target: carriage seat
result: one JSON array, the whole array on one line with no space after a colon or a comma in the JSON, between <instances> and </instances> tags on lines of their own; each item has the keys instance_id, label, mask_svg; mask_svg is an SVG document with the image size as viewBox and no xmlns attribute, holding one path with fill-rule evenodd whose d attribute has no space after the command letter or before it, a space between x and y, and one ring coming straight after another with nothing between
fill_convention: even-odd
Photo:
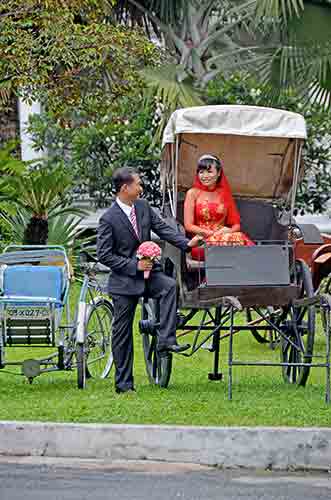
<instances>
[{"instance_id":1,"label":"carriage seat","mask_svg":"<svg viewBox=\"0 0 331 500\"><path fill-rule=\"evenodd\" d=\"M278 208L269 202L262 200L256 200L240 198L236 198L236 202L241 218L241 230L246 234L254 241L286 241L288 238L288 227L279 223L278 218ZM184 223L184 195L178 198L177 207L177 220L183 227ZM203 263L193 260L188 253L186 259L187 270L194 271L202 267Z\"/></svg>"},{"instance_id":2,"label":"carriage seat","mask_svg":"<svg viewBox=\"0 0 331 500\"><path fill-rule=\"evenodd\" d=\"M17 265L12 265L5 268L3 272L3 295L11 297L31 297L31 299L41 297L54 299L61 302L64 294L66 285L62 267L51 266Z\"/></svg>"},{"instance_id":3,"label":"carriage seat","mask_svg":"<svg viewBox=\"0 0 331 500\"><path fill-rule=\"evenodd\" d=\"M288 239L288 226L281 225L278 221L278 208L270 203L265 201L240 198L236 198L236 202L241 218L241 230L249 236L253 241L284 241ZM184 198L182 195L177 202L177 221L184 227Z\"/></svg>"}]
</instances>

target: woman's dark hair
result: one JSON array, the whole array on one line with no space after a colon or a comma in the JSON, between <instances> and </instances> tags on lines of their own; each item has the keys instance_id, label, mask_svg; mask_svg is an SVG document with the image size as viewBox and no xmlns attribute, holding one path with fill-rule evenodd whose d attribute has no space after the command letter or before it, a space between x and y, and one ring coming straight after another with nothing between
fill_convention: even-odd
<instances>
[{"instance_id":1,"label":"woman's dark hair","mask_svg":"<svg viewBox=\"0 0 331 500\"><path fill-rule=\"evenodd\" d=\"M197 168L197 173L208 169L211 165L215 165L216 168L218 172L221 172L222 168L222 164L220 159L216 156L211 154L205 154L199 158Z\"/></svg>"},{"instance_id":2,"label":"woman's dark hair","mask_svg":"<svg viewBox=\"0 0 331 500\"><path fill-rule=\"evenodd\" d=\"M138 174L137 173L132 167L123 167L115 170L112 176L112 185L114 190L116 194L120 192L122 186L126 184L131 184L134 180L133 176Z\"/></svg>"}]
</instances>

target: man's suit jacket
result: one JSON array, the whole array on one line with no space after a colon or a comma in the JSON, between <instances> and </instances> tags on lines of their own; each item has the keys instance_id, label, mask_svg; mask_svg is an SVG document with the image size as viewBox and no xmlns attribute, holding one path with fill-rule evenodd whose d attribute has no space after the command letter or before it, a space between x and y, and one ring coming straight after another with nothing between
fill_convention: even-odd
<instances>
[{"instance_id":1,"label":"man's suit jacket","mask_svg":"<svg viewBox=\"0 0 331 500\"><path fill-rule=\"evenodd\" d=\"M111 273L109 281L109 293L121 295L142 295L145 287L143 272L137 270L137 262L136 251L142 242L151 240L151 231L155 232L160 238L185 251L188 249L188 240L183 235L172 228L163 221L144 199L138 199L133 206L135 206L139 238L137 236L130 221L127 216L115 201L100 219L98 230L97 249L97 255L100 262L111 269Z\"/></svg>"}]
</instances>

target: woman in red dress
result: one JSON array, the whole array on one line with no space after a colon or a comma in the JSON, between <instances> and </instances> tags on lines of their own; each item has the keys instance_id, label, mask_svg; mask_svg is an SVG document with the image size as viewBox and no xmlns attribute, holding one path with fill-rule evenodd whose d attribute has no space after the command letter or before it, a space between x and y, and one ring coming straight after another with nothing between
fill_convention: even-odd
<instances>
[{"instance_id":1,"label":"woman in red dress","mask_svg":"<svg viewBox=\"0 0 331 500\"><path fill-rule=\"evenodd\" d=\"M184 206L184 222L185 230L189 233L203 235L205 242L209 245L218 245L222 246L226 245L251 246L255 244L240 230L240 216L232 195L230 187L223 171L221 162L215 155L207 154L201 157L198 162L196 178L192 188L187 191ZM203 247L192 248L192 258L195 260L204 260L204 256Z\"/></svg>"}]
</instances>

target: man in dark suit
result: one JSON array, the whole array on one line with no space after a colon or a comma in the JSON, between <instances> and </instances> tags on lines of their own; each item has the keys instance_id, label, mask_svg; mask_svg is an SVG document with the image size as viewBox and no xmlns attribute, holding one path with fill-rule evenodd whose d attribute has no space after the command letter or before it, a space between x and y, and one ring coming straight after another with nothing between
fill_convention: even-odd
<instances>
[{"instance_id":1,"label":"man in dark suit","mask_svg":"<svg viewBox=\"0 0 331 500\"><path fill-rule=\"evenodd\" d=\"M112 181L116 192L116 200L101 218L98 229L97 252L99 261L112 269L109 281L109 293L112 297L114 308L114 316L112 338L112 349L115 366L115 388L118 393L134 390L133 367L133 323L136 307L140 296L145 294L160 301L160 330L158 340L158 351L180 352L188 349L189 345L179 345L176 340L176 281L163 273L160 265L152 263L145 259L137 260L136 251L142 242L151 240L151 230L161 238L185 251L199 244L200 238L196 236L191 240L187 239L164 222L149 205L147 201L139 198L142 192L142 187L139 175L131 168L120 168L114 172ZM144 279L144 271L151 271L149 279Z\"/></svg>"}]
</instances>

